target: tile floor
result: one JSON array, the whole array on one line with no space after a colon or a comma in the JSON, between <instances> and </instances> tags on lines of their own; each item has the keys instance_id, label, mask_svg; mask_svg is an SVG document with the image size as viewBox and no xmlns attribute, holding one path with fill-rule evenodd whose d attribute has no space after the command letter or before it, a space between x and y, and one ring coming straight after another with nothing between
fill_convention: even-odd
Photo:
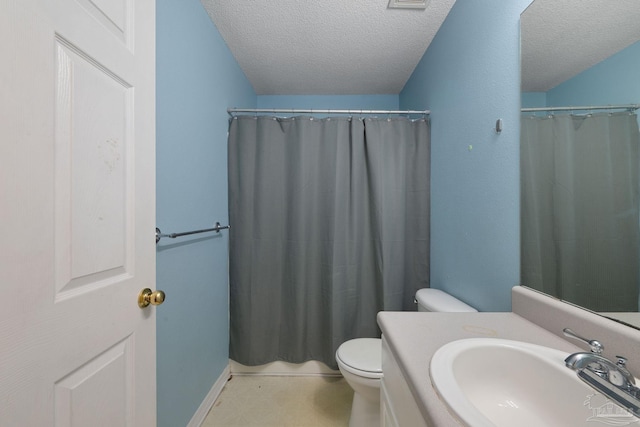
<instances>
[{"instance_id":1,"label":"tile floor","mask_svg":"<svg viewBox=\"0 0 640 427\"><path fill-rule=\"evenodd\" d=\"M248 427L253 426L274 427L347 427L354 393L342 377L258 376L234 376L227 383L204 421L201 427Z\"/></svg>"}]
</instances>

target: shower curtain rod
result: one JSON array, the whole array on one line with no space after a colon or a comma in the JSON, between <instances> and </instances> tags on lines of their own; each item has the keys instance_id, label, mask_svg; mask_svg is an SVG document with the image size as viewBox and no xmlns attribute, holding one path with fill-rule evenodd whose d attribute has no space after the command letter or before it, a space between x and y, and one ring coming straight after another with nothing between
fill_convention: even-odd
<instances>
[{"instance_id":1,"label":"shower curtain rod","mask_svg":"<svg viewBox=\"0 0 640 427\"><path fill-rule=\"evenodd\" d=\"M559 107L551 107L521 108L521 112L539 112L562 111L587 110L611 110L615 109L622 110L634 111L640 109L640 104L629 104L627 105L618 105L596 106L581 106Z\"/></svg>"},{"instance_id":2,"label":"shower curtain rod","mask_svg":"<svg viewBox=\"0 0 640 427\"><path fill-rule=\"evenodd\" d=\"M343 114L354 115L365 114L369 115L373 114L386 115L398 114L399 115L430 115L430 110L374 110L326 109L254 109L232 108L228 108L227 111L230 116L240 113L252 113L293 114Z\"/></svg>"}]
</instances>

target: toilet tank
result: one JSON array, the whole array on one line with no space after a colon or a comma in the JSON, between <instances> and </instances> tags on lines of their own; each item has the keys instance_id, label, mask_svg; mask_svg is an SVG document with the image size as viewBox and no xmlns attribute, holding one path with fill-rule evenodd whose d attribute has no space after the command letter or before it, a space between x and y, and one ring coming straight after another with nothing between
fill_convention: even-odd
<instances>
[{"instance_id":1,"label":"toilet tank","mask_svg":"<svg viewBox=\"0 0 640 427\"><path fill-rule=\"evenodd\" d=\"M437 289L429 288L425 288L417 291L415 297L418 307L418 311L427 312L477 312L477 310L470 306L447 293Z\"/></svg>"}]
</instances>

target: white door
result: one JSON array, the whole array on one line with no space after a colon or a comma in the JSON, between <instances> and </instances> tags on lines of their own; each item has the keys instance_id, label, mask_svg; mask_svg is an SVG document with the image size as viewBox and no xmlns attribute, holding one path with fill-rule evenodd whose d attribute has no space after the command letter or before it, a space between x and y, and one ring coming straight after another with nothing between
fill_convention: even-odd
<instances>
[{"instance_id":1,"label":"white door","mask_svg":"<svg viewBox=\"0 0 640 427\"><path fill-rule=\"evenodd\" d=\"M80 427L155 426L155 310L163 307L138 308L137 297L141 288L155 288L154 210L155 206L155 0L0 0L0 291L0 427Z\"/></svg>"}]
</instances>

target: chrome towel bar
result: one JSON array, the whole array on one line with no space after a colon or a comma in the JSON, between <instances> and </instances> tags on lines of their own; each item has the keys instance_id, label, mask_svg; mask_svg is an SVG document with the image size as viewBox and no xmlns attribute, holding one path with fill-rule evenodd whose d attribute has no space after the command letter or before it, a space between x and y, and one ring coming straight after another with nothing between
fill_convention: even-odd
<instances>
[{"instance_id":1,"label":"chrome towel bar","mask_svg":"<svg viewBox=\"0 0 640 427\"><path fill-rule=\"evenodd\" d=\"M160 229L156 227L156 245L160 241L162 237L175 238L183 236L201 233L214 231L218 233L222 230L226 229L230 229L230 225L223 226L217 221L213 228L197 230L179 233L163 234Z\"/></svg>"}]
</instances>

